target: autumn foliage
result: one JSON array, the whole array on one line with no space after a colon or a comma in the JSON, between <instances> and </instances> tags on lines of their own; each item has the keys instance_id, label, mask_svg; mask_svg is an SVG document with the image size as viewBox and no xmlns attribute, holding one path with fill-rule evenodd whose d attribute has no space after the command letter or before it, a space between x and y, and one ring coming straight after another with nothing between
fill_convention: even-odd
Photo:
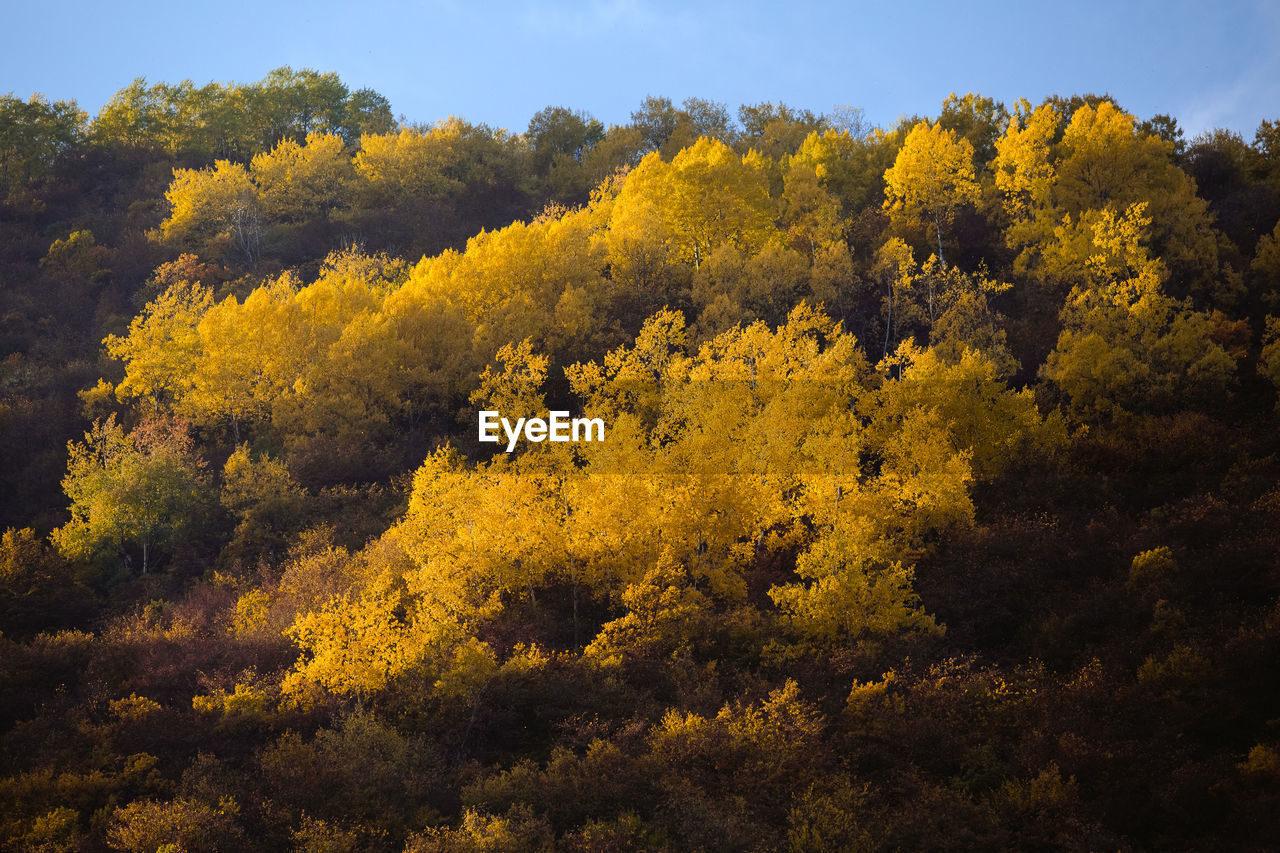
<instances>
[{"instance_id":1,"label":"autumn foliage","mask_svg":"<svg viewBox=\"0 0 1280 853\"><path fill-rule=\"evenodd\" d=\"M1280 646L1280 446L1280 146L1268 121L1251 144L1223 130L1187 141L1167 115L1143 121L1095 95L1007 106L973 93L885 129L769 103L741 107L651 97L620 127L550 106L517 133L456 119L401 125L377 92L349 90L335 75L280 69L254 85L131 84L91 120L70 103L0 99L1 509L7 530L0 539L0 846L16 850L529 850L1264 849L1276 839ZM529 418L560 410L605 424L605 441L480 443L477 412Z\"/></svg>"}]
</instances>

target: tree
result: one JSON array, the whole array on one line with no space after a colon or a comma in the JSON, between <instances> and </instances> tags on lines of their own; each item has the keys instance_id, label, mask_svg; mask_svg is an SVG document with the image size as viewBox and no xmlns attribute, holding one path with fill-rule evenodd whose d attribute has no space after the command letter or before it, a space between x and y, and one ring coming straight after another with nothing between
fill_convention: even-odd
<instances>
[{"instance_id":1,"label":"tree","mask_svg":"<svg viewBox=\"0 0 1280 853\"><path fill-rule=\"evenodd\" d=\"M631 114L632 126L638 129L642 134L647 152L659 152L675 131L679 121L679 117L673 103L670 98L648 95L639 108Z\"/></svg>"},{"instance_id":2,"label":"tree","mask_svg":"<svg viewBox=\"0 0 1280 853\"><path fill-rule=\"evenodd\" d=\"M607 212L594 207L553 213L530 222L515 222L504 228L480 233L468 241L466 252L446 252L422 262L412 272L401 293L387 298L399 310L420 311L411 300L447 301L461 309L472 326L477 356L485 362L507 343L530 338L538 347L555 355L575 355L594 344L607 329L601 319L608 304L606 245L599 235Z\"/></svg>"},{"instance_id":3,"label":"tree","mask_svg":"<svg viewBox=\"0 0 1280 853\"><path fill-rule=\"evenodd\" d=\"M997 155L992 162L996 189L1000 191L1005 214L1009 221L1005 242L1012 248L1021 251L1014 267L1025 270L1033 265L1035 255L1050 238L1059 217L1053 207L1053 192L1056 176L1053 154L1053 143L1059 128L1060 117L1051 104L1043 104L1032 112L1029 103L1024 100L1019 102L1003 136L994 143Z\"/></svg>"},{"instance_id":4,"label":"tree","mask_svg":"<svg viewBox=\"0 0 1280 853\"><path fill-rule=\"evenodd\" d=\"M1188 151L1182 128L1179 126L1176 118L1167 114L1157 114L1148 119L1143 121L1138 125L1138 129L1142 134L1156 137L1170 146L1176 163L1181 162L1183 155Z\"/></svg>"},{"instance_id":5,"label":"tree","mask_svg":"<svg viewBox=\"0 0 1280 853\"><path fill-rule=\"evenodd\" d=\"M646 271L639 268L655 261L660 265L673 262L697 269L719 246L730 243L751 254L777 234L766 175L760 157L740 157L724 144L704 137L666 163L655 154L648 155L627 177L613 207L609 236L613 264L623 279L646 278Z\"/></svg>"},{"instance_id":6,"label":"tree","mask_svg":"<svg viewBox=\"0 0 1280 853\"><path fill-rule=\"evenodd\" d=\"M991 357L1005 363L1011 358L1004 348L1004 333L996 328L986 297L1008 290L1010 285L992 280L983 273L967 274L953 268L944 268L937 257L931 255L924 264L918 264L910 247L899 238L891 238L879 249L873 274L884 289L883 306L885 341L883 353L887 357L899 340L920 333L937 342L946 341L948 351L958 356L957 346L961 349L968 347L987 350Z\"/></svg>"},{"instance_id":7,"label":"tree","mask_svg":"<svg viewBox=\"0 0 1280 853\"><path fill-rule=\"evenodd\" d=\"M82 442L69 442L68 472L62 483L70 502L71 521L53 532L53 541L68 559L95 559L114 551L130 564L126 544L140 546L144 575L150 569L152 548L171 546L197 525L204 500L204 481L184 422L149 420L127 435L112 417L95 423Z\"/></svg>"},{"instance_id":8,"label":"tree","mask_svg":"<svg viewBox=\"0 0 1280 853\"><path fill-rule=\"evenodd\" d=\"M249 265L258 260L262 236L262 218L257 190L245 166L220 159L209 169L175 169L173 181L164 196L171 206L170 214L161 224L160 230L165 239L196 247L205 255L217 255L236 247Z\"/></svg>"},{"instance_id":9,"label":"tree","mask_svg":"<svg viewBox=\"0 0 1280 853\"><path fill-rule=\"evenodd\" d=\"M588 150L604 137L604 128L599 121L586 113L556 106L549 106L536 113L530 120L526 134L535 158L535 169L542 173L548 170L557 156L565 156L581 163Z\"/></svg>"},{"instance_id":10,"label":"tree","mask_svg":"<svg viewBox=\"0 0 1280 853\"><path fill-rule=\"evenodd\" d=\"M223 482L220 498L221 505L236 519L236 529L227 549L248 564L254 558L265 556L270 557L285 550L287 536L295 532L303 517L305 496L282 463L264 454L254 458L247 445L241 444L231 455L223 467Z\"/></svg>"},{"instance_id":11,"label":"tree","mask_svg":"<svg viewBox=\"0 0 1280 853\"><path fill-rule=\"evenodd\" d=\"M1094 254L1090 257L1086 280L1073 288L1061 312L1062 330L1055 349L1041 369L1041 375L1065 393L1073 413L1084 421L1113 421L1127 416L1166 412L1191 406L1211 406L1224 395L1235 368L1234 358L1213 338L1210 316L1164 294L1162 285L1167 274L1161 261L1150 257L1144 243L1151 223L1144 204L1133 205L1120 217L1105 209L1092 225Z\"/></svg>"},{"instance_id":12,"label":"tree","mask_svg":"<svg viewBox=\"0 0 1280 853\"><path fill-rule=\"evenodd\" d=\"M86 590L74 580L67 563L50 545L48 541L37 537L31 528L18 529L8 528L0 536L0 633L10 639L33 636L40 632L75 623L84 613L89 602Z\"/></svg>"},{"instance_id":13,"label":"tree","mask_svg":"<svg viewBox=\"0 0 1280 853\"><path fill-rule=\"evenodd\" d=\"M594 184L584 166L591 151L605 136L605 126L588 114L550 106L535 114L530 121L525 137L530 146L534 179L543 184L542 197L567 204L578 204L586 201Z\"/></svg>"},{"instance_id":14,"label":"tree","mask_svg":"<svg viewBox=\"0 0 1280 853\"><path fill-rule=\"evenodd\" d=\"M234 798L226 797L219 800L216 805L197 799L179 797L167 802L141 798L112 811L108 836L113 847L133 853L150 853L154 851L179 850L189 853L209 853L234 847L243 842L244 833L237 821L239 807Z\"/></svg>"},{"instance_id":15,"label":"tree","mask_svg":"<svg viewBox=\"0 0 1280 853\"><path fill-rule=\"evenodd\" d=\"M393 115L389 99L369 87L352 91L345 106L341 129L341 135L349 148L354 149L359 146L362 136L369 134L384 134L396 132L397 123Z\"/></svg>"},{"instance_id":16,"label":"tree","mask_svg":"<svg viewBox=\"0 0 1280 853\"><path fill-rule=\"evenodd\" d=\"M372 245L397 247L397 254L414 257L422 253L433 254L448 246L459 245L484 228L500 227L528 214L530 199L527 186L526 147L520 137L450 117L430 127L408 126L395 133L364 135L354 163L364 181L353 220L364 232Z\"/></svg>"},{"instance_id":17,"label":"tree","mask_svg":"<svg viewBox=\"0 0 1280 853\"><path fill-rule=\"evenodd\" d=\"M264 80L246 90L246 98L257 121L257 139L260 150L272 148L285 138L301 143L311 132L340 133L343 128L349 91L335 72L320 73L310 69L294 70L287 65L271 70Z\"/></svg>"},{"instance_id":18,"label":"tree","mask_svg":"<svg viewBox=\"0 0 1280 853\"><path fill-rule=\"evenodd\" d=\"M792 167L801 164L812 168L821 185L840 201L843 214L847 219L862 213L865 208L883 200L885 174L892 165L902 145L906 130L890 132L874 129L863 135L854 135L845 131L829 130L811 133L790 160Z\"/></svg>"},{"instance_id":19,"label":"tree","mask_svg":"<svg viewBox=\"0 0 1280 853\"><path fill-rule=\"evenodd\" d=\"M299 223L317 219L327 219L333 212L349 207L355 192L356 173L342 138L338 135L313 132L306 137L305 144L301 145L291 139L285 139L269 152L260 153L251 161L250 170L263 214L274 221Z\"/></svg>"},{"instance_id":20,"label":"tree","mask_svg":"<svg viewBox=\"0 0 1280 853\"><path fill-rule=\"evenodd\" d=\"M885 174L885 207L894 223L915 223L925 220L932 224L937 237L939 259L944 263L943 242L943 225L949 225L958 209L977 200L978 188L974 178L973 147L966 138L957 139L954 132L943 128L941 123L930 125L921 121L909 132L894 164Z\"/></svg>"},{"instance_id":21,"label":"tree","mask_svg":"<svg viewBox=\"0 0 1280 853\"><path fill-rule=\"evenodd\" d=\"M84 137L87 115L72 101L49 102L37 93L25 102L9 93L0 97L0 189L12 193L26 188L30 182L48 177L61 154Z\"/></svg>"},{"instance_id":22,"label":"tree","mask_svg":"<svg viewBox=\"0 0 1280 853\"><path fill-rule=\"evenodd\" d=\"M1231 305L1239 297L1239 277L1221 274L1218 247L1206 201L1197 195L1195 182L1173 162L1173 146L1157 136L1140 133L1134 117L1104 100L1095 107L1085 104L1075 110L1056 150L1057 158L1051 196L1055 210L1052 220L1056 226L1070 214L1073 227L1053 236L1058 244L1088 246L1094 213L1106 209L1119 218L1134 204L1144 204L1150 221L1148 236L1154 253L1167 266L1168 284L1179 296L1191 294L1206 304ZM1089 255L1068 250L1068 270L1083 267ZM1051 275L1060 276L1060 269L1049 269Z\"/></svg>"},{"instance_id":23,"label":"tree","mask_svg":"<svg viewBox=\"0 0 1280 853\"><path fill-rule=\"evenodd\" d=\"M1032 389L1012 390L1001 375L999 363L986 353L966 345L923 349L907 341L881 363L881 370L897 375L897 380L882 384L878 401L882 412L877 427L897 432L918 412L931 412L940 418L955 448L968 454L974 480L994 481L1014 460L1051 457L1065 446L1067 435L1061 416L1056 412L1044 419L1038 411Z\"/></svg>"},{"instance_id":24,"label":"tree","mask_svg":"<svg viewBox=\"0 0 1280 853\"><path fill-rule=\"evenodd\" d=\"M103 342L108 355L124 362L126 374L114 391L121 402L141 397L150 400L153 414L159 414L162 408L168 412L193 387L192 368L201 352L197 326L213 303L212 295L205 287L182 280L172 285L150 303L131 322L127 337L109 335Z\"/></svg>"},{"instance_id":25,"label":"tree","mask_svg":"<svg viewBox=\"0 0 1280 853\"><path fill-rule=\"evenodd\" d=\"M740 105L737 115L742 126L742 133L736 142L739 151L753 150L777 160L794 153L809 135L822 132L828 128L825 119L809 110L799 110L782 103L765 102L753 105Z\"/></svg>"},{"instance_id":26,"label":"tree","mask_svg":"<svg viewBox=\"0 0 1280 853\"><path fill-rule=\"evenodd\" d=\"M968 140L973 147L975 159L980 168L992 160L996 153L995 143L1007 126L1010 116L1003 103L970 92L960 98L953 92L944 100L938 122L940 126Z\"/></svg>"},{"instance_id":27,"label":"tree","mask_svg":"<svg viewBox=\"0 0 1280 853\"><path fill-rule=\"evenodd\" d=\"M363 133L389 133L397 127L387 98L368 88L350 92L335 74L285 68L274 69L264 80L249 84L223 84L212 82L200 87L187 80L175 85L160 83L149 85L141 77L117 92L99 112L92 125L91 136L97 143L114 146L136 146L160 150L179 158L206 162L211 158L229 158L241 163L287 139L300 144L311 133L340 134L347 146L355 149Z\"/></svg>"}]
</instances>

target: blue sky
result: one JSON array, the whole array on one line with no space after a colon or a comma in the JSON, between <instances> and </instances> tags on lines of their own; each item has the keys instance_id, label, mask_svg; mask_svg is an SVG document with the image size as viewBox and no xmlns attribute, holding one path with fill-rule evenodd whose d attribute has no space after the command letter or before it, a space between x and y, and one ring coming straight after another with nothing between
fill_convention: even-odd
<instances>
[{"instance_id":1,"label":"blue sky","mask_svg":"<svg viewBox=\"0 0 1280 853\"><path fill-rule=\"evenodd\" d=\"M693 3L593 0L536 3L423 0L354 4L317 0L307 3L230 0L216 4L52 0L42 3L9 3L0 42L0 91L76 99L91 115L116 91L140 75L151 81L254 81L278 65L338 72L350 88L372 87L389 98L396 113L423 123L452 115L522 131L534 111L551 104L586 110L607 123L624 123L646 94L710 98L730 105L778 100L824 113L841 104L862 107L872 123L886 124L903 114L934 115L948 92L977 91L1009 103L1020 97L1107 91L1141 118L1162 112L1176 116L1189 137L1212 126L1237 130L1250 139L1260 120L1280 118L1280 2L1226 2L1213 7L1199 2L957 3L712 2Z\"/></svg>"}]
</instances>

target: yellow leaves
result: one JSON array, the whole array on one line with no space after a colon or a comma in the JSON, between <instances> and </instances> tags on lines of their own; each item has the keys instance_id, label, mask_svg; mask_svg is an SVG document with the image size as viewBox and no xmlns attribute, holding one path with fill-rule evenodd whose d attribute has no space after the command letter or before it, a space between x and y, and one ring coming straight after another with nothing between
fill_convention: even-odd
<instances>
[{"instance_id":1,"label":"yellow leaves","mask_svg":"<svg viewBox=\"0 0 1280 853\"><path fill-rule=\"evenodd\" d=\"M397 133L363 135L354 164L356 169L368 182L374 192L389 199L410 197L440 199L463 189L458 176L449 173L456 171L455 165L459 159L458 148L462 130L456 121L443 123L427 131L405 128Z\"/></svg>"},{"instance_id":2,"label":"yellow leaves","mask_svg":"<svg viewBox=\"0 0 1280 853\"><path fill-rule=\"evenodd\" d=\"M242 302L231 295L215 305L206 289L180 281L155 300L134 321L127 336L106 339L108 354L125 361L126 375L116 392L119 399L150 398L154 408L174 410L208 427L230 423L238 441L241 427L268 424L291 433L358 431L389 420L410 405L409 390L428 386L441 397L457 391L471 372L470 331L464 319L446 301L397 299L404 264L379 255L331 254L314 283L303 286L288 272L253 290Z\"/></svg>"},{"instance_id":3,"label":"yellow leaves","mask_svg":"<svg viewBox=\"0 0 1280 853\"><path fill-rule=\"evenodd\" d=\"M929 125L921 121L907 136L895 162L885 173L885 207L895 225L913 225L926 222L934 227L938 239L939 257L943 257L942 242L942 228L949 224L958 208L978 201L978 186L975 180L972 145L964 138L957 139L953 132L942 128L940 124Z\"/></svg>"},{"instance_id":4,"label":"yellow leaves","mask_svg":"<svg viewBox=\"0 0 1280 853\"><path fill-rule=\"evenodd\" d=\"M1245 761L1237 765L1242 774L1253 779L1270 781L1280 778L1280 753L1275 746L1260 743L1251 748Z\"/></svg>"},{"instance_id":5,"label":"yellow leaves","mask_svg":"<svg viewBox=\"0 0 1280 853\"><path fill-rule=\"evenodd\" d=\"M1132 217L1132 207L1145 203L1145 215L1151 219L1147 234L1170 270L1200 293L1227 303L1236 297L1229 277L1219 275L1217 242L1213 235L1206 202L1196 196L1194 182L1172 162L1170 144L1151 134L1138 132L1134 118L1105 100L1094 107L1086 104L1076 109L1057 146L1052 143L1061 119L1049 104L1015 121L997 145L995 176L1010 221L1006 235L1008 246L1021 252L1014 268L1074 285L1080 278L1080 268L1088 261L1092 227L1105 212L1119 220Z\"/></svg>"},{"instance_id":6,"label":"yellow leaves","mask_svg":"<svg viewBox=\"0 0 1280 853\"><path fill-rule=\"evenodd\" d=\"M162 710L162 706L153 700L132 692L128 697L110 701L109 706L112 715L122 722L131 723L138 723L143 722L151 715Z\"/></svg>"},{"instance_id":7,"label":"yellow leaves","mask_svg":"<svg viewBox=\"0 0 1280 853\"><path fill-rule=\"evenodd\" d=\"M304 146L285 138L272 151L260 153L253 158L250 168L264 214L275 221L300 222L349 206L355 189L356 174L342 137L332 134L310 133Z\"/></svg>"},{"instance_id":8,"label":"yellow leaves","mask_svg":"<svg viewBox=\"0 0 1280 853\"><path fill-rule=\"evenodd\" d=\"M151 400L153 412L182 398L192 387L191 366L199 354L198 324L213 304L212 294L202 286L182 281L170 287L146 307L131 323L127 337L110 335L104 341L107 354L125 362L126 374L114 391L121 403L137 397Z\"/></svg>"},{"instance_id":9,"label":"yellow leaves","mask_svg":"<svg viewBox=\"0 0 1280 853\"><path fill-rule=\"evenodd\" d=\"M830 244L842 239L845 225L841 215L839 200L823 186L822 179L828 171L824 163L813 166L798 159L792 159L786 171L785 186L782 199L783 217L786 224L788 243L812 256L818 245Z\"/></svg>"},{"instance_id":10,"label":"yellow leaves","mask_svg":"<svg viewBox=\"0 0 1280 853\"><path fill-rule=\"evenodd\" d=\"M194 696L192 702L193 709L198 712L221 715L224 722L260 720L271 712L273 704L270 696L261 689L249 684L237 683L232 693L228 694L225 690L218 690L210 694Z\"/></svg>"},{"instance_id":11,"label":"yellow leaves","mask_svg":"<svg viewBox=\"0 0 1280 853\"><path fill-rule=\"evenodd\" d=\"M283 400L307 361L307 349L298 338L308 334L295 307L296 282L286 273L268 285L256 289L241 303L231 296L210 308L198 326L201 352L192 377L193 387L177 409L204 423L216 423L224 419L230 419L238 430L240 422L268 420L273 406Z\"/></svg>"},{"instance_id":12,"label":"yellow leaves","mask_svg":"<svg viewBox=\"0 0 1280 853\"><path fill-rule=\"evenodd\" d=\"M735 795L745 797L767 792L769 802L776 803L798 775L809 769L813 761L813 747L821 736L824 728L822 714L815 706L802 698L797 684L789 679L782 687L774 690L759 704L726 704L713 718L671 709L649 736L651 757L663 765L678 769L686 779L699 780L711 769L729 784Z\"/></svg>"},{"instance_id":13,"label":"yellow leaves","mask_svg":"<svg viewBox=\"0 0 1280 853\"><path fill-rule=\"evenodd\" d=\"M518 344L509 344L498 350L497 361L503 365L502 371L496 374L490 365L480 377L479 387L471 394L470 401L477 409L495 410L514 423L516 419L539 416L547 411L541 388L547 376L547 356L533 354L531 342L526 339Z\"/></svg>"},{"instance_id":14,"label":"yellow leaves","mask_svg":"<svg viewBox=\"0 0 1280 853\"><path fill-rule=\"evenodd\" d=\"M909 560L921 554L929 537L960 532L972 527L974 518L969 489L972 477L968 451L958 451L946 423L938 412L918 408L907 413L883 444L881 474L874 484L874 497L883 504L877 520L882 527L877 537L886 549Z\"/></svg>"},{"instance_id":15,"label":"yellow leaves","mask_svg":"<svg viewBox=\"0 0 1280 853\"><path fill-rule=\"evenodd\" d=\"M657 420L663 381L671 364L678 363L688 339L684 314L664 308L646 320L632 347L621 347L606 354L601 365L595 362L571 365L564 370L574 393L584 400L587 410L615 425L615 433L619 418L626 414L639 418L642 424L652 427Z\"/></svg>"},{"instance_id":16,"label":"yellow leaves","mask_svg":"<svg viewBox=\"0 0 1280 853\"><path fill-rule=\"evenodd\" d=\"M499 669L493 652L488 645L473 638L469 638L454 649L440 676L435 682L434 687L438 695L446 699L468 698L477 693L493 676Z\"/></svg>"},{"instance_id":17,"label":"yellow leaves","mask_svg":"<svg viewBox=\"0 0 1280 853\"><path fill-rule=\"evenodd\" d=\"M526 594L532 599L535 590L544 584L553 567L563 559L563 504L558 498L557 477L507 462L504 456L491 465L473 472L464 468L456 452L444 448L427 459L415 475L409 509L403 522L388 534L412 559L416 568L405 580L418 610L433 619L469 625L493 612L504 593Z\"/></svg>"},{"instance_id":18,"label":"yellow leaves","mask_svg":"<svg viewBox=\"0 0 1280 853\"><path fill-rule=\"evenodd\" d=\"M175 169L173 180L164 196L171 206L171 212L161 225L161 231L166 239L185 241L222 235L229 239L237 216L243 216L256 207L256 192L248 172L243 165L219 159L212 168L204 169Z\"/></svg>"},{"instance_id":19,"label":"yellow leaves","mask_svg":"<svg viewBox=\"0 0 1280 853\"><path fill-rule=\"evenodd\" d=\"M1131 193L1142 188L1137 178L1161 160L1167 160L1169 145L1154 136L1137 134L1133 117L1106 100L1094 108L1086 104L1076 110L1062 137L1062 160L1058 173L1057 201L1069 211L1076 212L1099 207L1118 193Z\"/></svg>"},{"instance_id":20,"label":"yellow leaves","mask_svg":"<svg viewBox=\"0 0 1280 853\"><path fill-rule=\"evenodd\" d=\"M587 208L527 224L518 222L497 231L484 232L468 241L466 253L448 252L419 264L404 287L406 297L450 300L458 305L474 328L475 346L482 360L488 360L502 345L527 338L555 353L578 350L599 336L604 288L605 246L597 234L601 224L597 212ZM576 333L558 325L559 320L571 318ZM399 302L397 308L410 307L404 302Z\"/></svg>"},{"instance_id":21,"label":"yellow leaves","mask_svg":"<svg viewBox=\"0 0 1280 853\"><path fill-rule=\"evenodd\" d=\"M650 659L667 656L685 649L697 637L710 603L705 595L690 585L687 573L664 558L640 580L627 586L622 594L622 603L629 609L627 614L604 625L598 635L584 651L585 656L606 665L617 665L627 658Z\"/></svg>"},{"instance_id":22,"label":"yellow leaves","mask_svg":"<svg viewBox=\"0 0 1280 853\"><path fill-rule=\"evenodd\" d=\"M984 479L997 475L1007 459L1033 445L1048 449L1060 436L1060 426L1041 421L1029 395L1008 391L989 358L964 348L951 360L904 344L888 378L870 369L854 340L820 312L802 304L775 330L760 322L724 332L689 354L683 316L669 310L651 317L633 345L566 372L588 415L607 417L608 441L563 453L526 451L473 466L447 447L429 456L415 475L407 514L381 542L400 555L345 593L298 619L291 632L306 653L288 686L298 696L316 687L340 693L376 690L414 668L440 673L438 689L465 694L497 666L490 650L478 644L457 645L518 598L536 609L541 596L567 582L628 608L591 645L589 655L614 663L641 647L662 656L682 648L707 607L742 605L749 571L769 550L796 549L798 579L770 591L799 631L825 638L939 630L911 591L912 566L940 537L962 535L975 524L969 491L975 465ZM547 364L528 341L502 351L503 372L487 372L475 402L536 411Z\"/></svg>"},{"instance_id":23,"label":"yellow leaves","mask_svg":"<svg viewBox=\"0 0 1280 853\"><path fill-rule=\"evenodd\" d=\"M941 629L931 617L920 609L918 598L912 590L912 571L898 562L882 568L859 563L838 535L821 538L797 560L797 571L808 583L783 585L770 590L769 595L781 609L790 615L805 633L827 639L842 637L881 636L907 631L941 634Z\"/></svg>"},{"instance_id":24,"label":"yellow leaves","mask_svg":"<svg viewBox=\"0 0 1280 853\"><path fill-rule=\"evenodd\" d=\"M1050 206L1052 190L1056 177L1052 159L1052 146L1060 118L1051 104L1043 104L1029 115L1012 118L1005 133L996 143L997 156L992 165L997 189L1002 193L1006 214L1015 222L1030 220L1040 211Z\"/></svg>"},{"instance_id":25,"label":"yellow leaves","mask_svg":"<svg viewBox=\"0 0 1280 853\"><path fill-rule=\"evenodd\" d=\"M996 477L1014 460L1034 455L1050 456L1063 447L1066 437L1065 428L1057 416L1041 419L1031 389L1013 391L999 376L997 364L988 356L965 346L954 361L943 360L936 350L922 350L907 341L881 367L898 372L899 380L884 383L879 393L886 427L897 432L897 423L914 412L932 410L940 416L956 448L971 453L974 476L987 481Z\"/></svg>"},{"instance_id":26,"label":"yellow leaves","mask_svg":"<svg viewBox=\"0 0 1280 853\"><path fill-rule=\"evenodd\" d=\"M405 622L399 611L399 596L377 588L346 598L335 598L322 608L300 617L289 630L289 635L308 654L285 679L281 687L285 693L304 701L315 686L340 695L361 695L384 688L391 679L419 663L425 655L428 637Z\"/></svg>"},{"instance_id":27,"label":"yellow leaves","mask_svg":"<svg viewBox=\"0 0 1280 853\"><path fill-rule=\"evenodd\" d=\"M1063 328L1057 346L1041 369L1041 375L1057 385L1068 397L1074 414L1083 420L1114 419L1122 415L1161 411L1193 401L1203 404L1224 393L1235 366L1234 359L1213 338L1211 317L1165 295L1161 286L1166 272L1161 262L1149 258L1143 245L1149 224L1143 204L1134 204L1119 218L1108 209L1091 216L1092 236L1085 277L1073 289L1061 313Z\"/></svg>"},{"instance_id":28,"label":"yellow leaves","mask_svg":"<svg viewBox=\"0 0 1280 853\"><path fill-rule=\"evenodd\" d=\"M1148 268L1159 261L1151 262L1144 243L1151 225L1151 218L1146 215L1147 203L1134 203L1119 217L1110 209L1100 210L1092 227L1094 253L1089 256L1086 265L1096 281L1103 282L1140 277L1160 279L1162 271L1157 268Z\"/></svg>"},{"instance_id":29,"label":"yellow leaves","mask_svg":"<svg viewBox=\"0 0 1280 853\"><path fill-rule=\"evenodd\" d=\"M647 282L655 267L673 263L699 268L720 245L731 244L750 254L777 236L766 171L757 159L739 157L723 143L704 137L666 163L655 153L648 154L628 176L614 203L608 238L611 264L618 270L614 276L625 282Z\"/></svg>"}]
</instances>

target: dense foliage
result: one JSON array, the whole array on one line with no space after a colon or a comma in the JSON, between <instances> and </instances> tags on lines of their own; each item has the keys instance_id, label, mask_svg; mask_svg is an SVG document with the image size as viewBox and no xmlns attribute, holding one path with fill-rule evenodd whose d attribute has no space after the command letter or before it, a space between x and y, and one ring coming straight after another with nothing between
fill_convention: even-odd
<instances>
[{"instance_id":1,"label":"dense foliage","mask_svg":"<svg viewBox=\"0 0 1280 853\"><path fill-rule=\"evenodd\" d=\"M0 846L15 850L582 851L1000 849L1264 849L1280 835L1280 402L1280 129L1265 121L1251 142L1224 130L1185 140L1170 116L1139 120L1105 96L1001 104L974 94L947 97L938 115L871 129L856 110L821 116L787 107L648 98L621 127L549 106L517 134L452 118L427 126L402 124L376 91L350 91L335 75L281 68L254 85L131 84L90 120L74 103L0 98L0 705ZM562 409L606 424L604 442L478 442L479 410L519 419Z\"/></svg>"}]
</instances>

